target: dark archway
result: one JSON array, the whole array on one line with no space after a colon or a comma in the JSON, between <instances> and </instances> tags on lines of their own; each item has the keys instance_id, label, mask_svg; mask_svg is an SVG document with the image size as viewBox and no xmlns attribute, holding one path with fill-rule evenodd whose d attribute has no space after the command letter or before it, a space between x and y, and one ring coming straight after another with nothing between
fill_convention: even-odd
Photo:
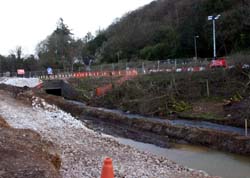
<instances>
[{"instance_id":1,"label":"dark archway","mask_svg":"<svg viewBox=\"0 0 250 178\"><path fill-rule=\"evenodd\" d=\"M55 95L58 96L62 96L62 90L60 89L49 89L45 90L47 94Z\"/></svg>"}]
</instances>

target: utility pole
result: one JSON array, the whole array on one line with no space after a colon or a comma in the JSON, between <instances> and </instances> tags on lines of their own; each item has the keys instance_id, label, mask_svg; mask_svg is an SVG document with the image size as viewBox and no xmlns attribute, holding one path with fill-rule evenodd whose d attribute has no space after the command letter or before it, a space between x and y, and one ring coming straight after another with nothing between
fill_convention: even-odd
<instances>
[{"instance_id":1,"label":"utility pole","mask_svg":"<svg viewBox=\"0 0 250 178\"><path fill-rule=\"evenodd\" d=\"M195 37L194 35L194 40L195 54L195 59L196 61L198 57L197 54L197 38L199 38L199 36L197 34Z\"/></svg>"},{"instance_id":2,"label":"utility pole","mask_svg":"<svg viewBox=\"0 0 250 178\"><path fill-rule=\"evenodd\" d=\"M120 59L120 54L123 52L120 50L116 53L117 57L117 63L119 63Z\"/></svg>"},{"instance_id":3,"label":"utility pole","mask_svg":"<svg viewBox=\"0 0 250 178\"><path fill-rule=\"evenodd\" d=\"M221 15L220 14L216 16L208 16L208 20L212 20L213 24L213 57L215 60L217 56L216 55L216 34L215 21L218 20Z\"/></svg>"},{"instance_id":4,"label":"utility pole","mask_svg":"<svg viewBox=\"0 0 250 178\"><path fill-rule=\"evenodd\" d=\"M119 63L120 55L119 51L117 54L118 59L117 62L118 63Z\"/></svg>"},{"instance_id":5,"label":"utility pole","mask_svg":"<svg viewBox=\"0 0 250 178\"><path fill-rule=\"evenodd\" d=\"M248 136L248 122L246 118L245 121L245 136Z\"/></svg>"}]
</instances>

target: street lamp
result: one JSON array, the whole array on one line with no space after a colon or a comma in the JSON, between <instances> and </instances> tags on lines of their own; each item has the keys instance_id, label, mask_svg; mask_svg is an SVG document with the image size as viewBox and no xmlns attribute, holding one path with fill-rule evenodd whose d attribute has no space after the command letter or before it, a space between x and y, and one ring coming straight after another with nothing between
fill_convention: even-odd
<instances>
[{"instance_id":1,"label":"street lamp","mask_svg":"<svg viewBox=\"0 0 250 178\"><path fill-rule=\"evenodd\" d=\"M117 62L119 62L122 52L122 50L117 51L116 53L118 60Z\"/></svg>"},{"instance_id":2,"label":"street lamp","mask_svg":"<svg viewBox=\"0 0 250 178\"><path fill-rule=\"evenodd\" d=\"M208 16L208 20L212 20L213 22L213 43L214 57L213 55L214 59L216 59L216 38L215 40L216 36L215 32L216 34L215 29L215 20L218 20L221 15L219 14L220 15L212 16Z\"/></svg>"},{"instance_id":3,"label":"street lamp","mask_svg":"<svg viewBox=\"0 0 250 178\"><path fill-rule=\"evenodd\" d=\"M195 60L197 60L197 43L196 39L200 37L197 35L195 37L194 35L194 40L195 54Z\"/></svg>"}]
</instances>

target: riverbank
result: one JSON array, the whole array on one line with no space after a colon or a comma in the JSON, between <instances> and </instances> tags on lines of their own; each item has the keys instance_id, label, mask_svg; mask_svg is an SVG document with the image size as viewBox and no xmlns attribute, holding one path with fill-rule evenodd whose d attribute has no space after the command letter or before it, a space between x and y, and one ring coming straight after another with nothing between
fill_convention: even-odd
<instances>
[{"instance_id":1,"label":"riverbank","mask_svg":"<svg viewBox=\"0 0 250 178\"><path fill-rule=\"evenodd\" d=\"M153 119L141 116L139 117L135 115L130 116L121 112L114 111L101 108L97 108L89 106L82 104L72 102L64 99L65 98L40 93L38 96L44 98L48 103L54 104L58 106L64 110L76 116L91 117L98 120L103 122L107 122L111 124L119 125L125 129L125 131L130 130L145 133L149 132L150 133L155 134L165 140L169 139L176 142L183 141L196 145L201 145L229 152L247 155L250 155L250 137L246 137L236 132L232 132L231 130L225 131L221 131L221 129L214 129L198 127L193 127L185 123L181 125L180 124L176 124L171 121L153 118ZM157 144L157 139L155 139Z\"/></svg>"},{"instance_id":2,"label":"riverbank","mask_svg":"<svg viewBox=\"0 0 250 178\"><path fill-rule=\"evenodd\" d=\"M173 144L171 139L167 138L160 139L159 136L155 137L152 133L148 139L148 132L137 132L123 125L119 124L114 124L111 122L104 122L99 119L96 119L92 117L80 117L81 120L86 123L86 126L98 132L104 133L115 136L116 140L121 143L134 147L142 151L150 152L159 156L165 156L178 163L194 169L199 169L204 170L211 175L216 175L221 176L227 178L234 178L238 177L243 178L247 178L250 173L249 167L250 165L250 157L248 156L233 154L226 152L219 151L203 146L191 145L184 142L181 144ZM163 147L166 142L169 143L166 145L171 147L169 148ZM162 140L164 144L160 144L159 139ZM167 141L163 141L164 139Z\"/></svg>"},{"instance_id":3,"label":"riverbank","mask_svg":"<svg viewBox=\"0 0 250 178\"><path fill-rule=\"evenodd\" d=\"M188 177L197 178L216 178L208 175L202 171L197 171L178 165L164 157L159 157L136 149L119 143L109 136L98 133L86 128L80 121L78 121L73 117L54 106L48 104L43 100L36 97L31 97L31 103L27 100L23 103L24 94L17 97L22 101L15 99L5 91L0 91L0 113L10 125L16 128L26 128L34 130L39 133L42 137L54 143L58 148L62 162L60 170L62 177L69 178L74 177L81 178L87 178L100 177L100 171L104 157L109 156L113 158L115 173L116 177L120 178L124 177L129 178L139 177L178 178Z\"/></svg>"},{"instance_id":4,"label":"riverbank","mask_svg":"<svg viewBox=\"0 0 250 178\"><path fill-rule=\"evenodd\" d=\"M83 100L91 106L98 107L121 110L130 113L143 115L148 117L173 118L180 118L188 120L206 121L216 123L223 125L227 125L244 128L244 123L243 115L245 107L239 108L237 116L233 110L239 106L230 107L230 106L248 97L248 86L246 85L249 81L248 77L245 75L249 73L249 69L243 69L237 66L233 67L235 68L225 70L221 69L197 72L167 73L161 72L144 75L140 75L132 80L127 81L120 85L115 85L116 78L109 77L69 79L68 82L72 86L80 93L78 98ZM94 95L96 88L103 86L105 82L106 85L112 84L112 91L109 92L102 96ZM88 100L86 97L81 97L82 95L87 96Z\"/></svg>"}]
</instances>

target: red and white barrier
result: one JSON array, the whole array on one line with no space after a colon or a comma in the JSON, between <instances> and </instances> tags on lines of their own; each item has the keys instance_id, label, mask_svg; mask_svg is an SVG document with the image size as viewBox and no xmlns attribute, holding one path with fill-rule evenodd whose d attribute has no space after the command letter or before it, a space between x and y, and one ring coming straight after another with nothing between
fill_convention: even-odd
<instances>
[{"instance_id":1,"label":"red and white barrier","mask_svg":"<svg viewBox=\"0 0 250 178\"><path fill-rule=\"evenodd\" d=\"M133 69L129 70L125 70L113 71L107 71L99 72L101 71L95 72L77 72L73 73L73 77L76 78L92 77L96 77L113 76L133 76L138 75L138 74L137 70Z\"/></svg>"},{"instance_id":2,"label":"red and white barrier","mask_svg":"<svg viewBox=\"0 0 250 178\"><path fill-rule=\"evenodd\" d=\"M149 70L149 73L164 72L169 72L167 73L172 72L198 72L208 70L211 68L208 68L200 66L196 66L194 67L189 67L173 68L162 69L156 70L157 69Z\"/></svg>"}]
</instances>

